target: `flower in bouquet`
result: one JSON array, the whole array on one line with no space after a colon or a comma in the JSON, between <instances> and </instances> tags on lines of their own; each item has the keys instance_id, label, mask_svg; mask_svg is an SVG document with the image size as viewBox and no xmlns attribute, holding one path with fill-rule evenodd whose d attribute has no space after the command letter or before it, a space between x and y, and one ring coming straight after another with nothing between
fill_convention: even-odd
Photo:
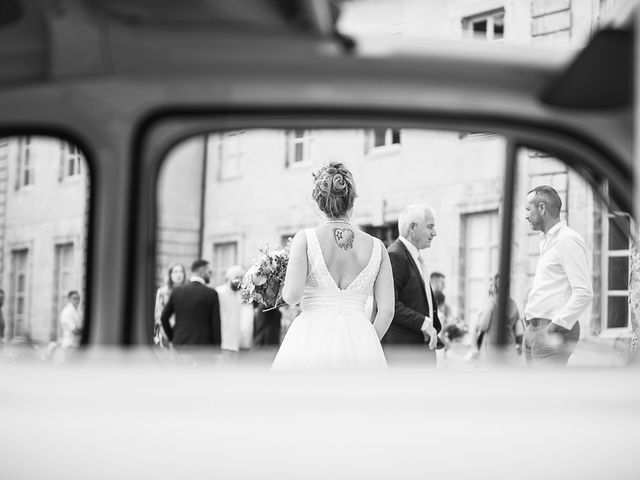
<instances>
[{"instance_id":1,"label":"flower in bouquet","mask_svg":"<svg viewBox=\"0 0 640 480\"><path fill-rule=\"evenodd\" d=\"M291 240L290 238L286 246L277 250L269 251L268 246L260 248L258 257L250 267L245 276L240 287L241 297L245 304L254 301L262 304L269 309L276 308L284 304L282 300L282 290L289 258L289 251Z\"/></svg>"}]
</instances>

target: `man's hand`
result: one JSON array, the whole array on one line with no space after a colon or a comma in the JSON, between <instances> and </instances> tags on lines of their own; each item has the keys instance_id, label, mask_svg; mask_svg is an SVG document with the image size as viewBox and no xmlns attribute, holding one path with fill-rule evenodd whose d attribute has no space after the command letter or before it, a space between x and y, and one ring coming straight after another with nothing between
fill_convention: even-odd
<instances>
[{"instance_id":1,"label":"man's hand","mask_svg":"<svg viewBox=\"0 0 640 480\"><path fill-rule=\"evenodd\" d=\"M438 339L436 330L433 326L433 322L429 317L425 317L425 320L421 328L425 341L428 342L429 347L432 351L436 348Z\"/></svg>"}]
</instances>

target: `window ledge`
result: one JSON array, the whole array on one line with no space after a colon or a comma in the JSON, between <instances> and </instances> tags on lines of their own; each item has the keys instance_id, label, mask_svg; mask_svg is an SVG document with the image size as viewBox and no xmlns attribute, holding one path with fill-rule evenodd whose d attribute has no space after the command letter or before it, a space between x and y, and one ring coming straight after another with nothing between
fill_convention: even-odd
<instances>
[{"instance_id":1,"label":"window ledge","mask_svg":"<svg viewBox=\"0 0 640 480\"><path fill-rule=\"evenodd\" d=\"M67 176L63 177L59 182L59 183L64 184L75 184L80 183L81 179L81 174L77 174L79 175Z\"/></svg>"},{"instance_id":2,"label":"window ledge","mask_svg":"<svg viewBox=\"0 0 640 480\"><path fill-rule=\"evenodd\" d=\"M218 180L220 182L229 182L236 181L242 178L243 176L242 174L238 174L236 175L225 177L219 177Z\"/></svg>"},{"instance_id":3,"label":"window ledge","mask_svg":"<svg viewBox=\"0 0 640 480\"><path fill-rule=\"evenodd\" d=\"M375 147L370 150L368 154L368 158L381 158L394 155L398 153L402 150L402 144L394 144L390 145Z\"/></svg>"},{"instance_id":4,"label":"window ledge","mask_svg":"<svg viewBox=\"0 0 640 480\"><path fill-rule=\"evenodd\" d=\"M311 159L300 162L294 162L290 163L287 167L287 169L304 169L309 167L313 165L313 163L312 159Z\"/></svg>"}]
</instances>

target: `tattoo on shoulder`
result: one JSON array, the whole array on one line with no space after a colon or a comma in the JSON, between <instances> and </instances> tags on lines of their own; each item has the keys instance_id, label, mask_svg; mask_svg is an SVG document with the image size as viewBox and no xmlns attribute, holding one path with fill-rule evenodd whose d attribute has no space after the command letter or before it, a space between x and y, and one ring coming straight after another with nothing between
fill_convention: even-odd
<instances>
[{"instance_id":1,"label":"tattoo on shoulder","mask_svg":"<svg viewBox=\"0 0 640 480\"><path fill-rule=\"evenodd\" d=\"M340 229L342 228L333 228L334 235L334 239L339 248L346 250L350 250L353 246L355 235L354 231L348 228Z\"/></svg>"}]
</instances>

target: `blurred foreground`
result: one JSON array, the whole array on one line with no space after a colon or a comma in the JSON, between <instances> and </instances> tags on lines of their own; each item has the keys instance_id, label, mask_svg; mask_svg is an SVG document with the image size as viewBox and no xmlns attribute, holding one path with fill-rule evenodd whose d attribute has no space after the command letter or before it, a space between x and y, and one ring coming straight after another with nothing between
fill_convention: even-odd
<instances>
[{"instance_id":1,"label":"blurred foreground","mask_svg":"<svg viewBox=\"0 0 640 480\"><path fill-rule=\"evenodd\" d=\"M2 479L215 478L462 478L635 479L640 477L640 463L637 454L640 425L640 387L638 368L545 370L486 368L468 366L467 370L405 368L379 372L332 372L268 373L272 350L255 351L235 368L225 368L218 356L193 353L164 362L147 349L123 350L66 351L67 359L43 363L36 358L0 362L0 443Z\"/></svg>"}]
</instances>

